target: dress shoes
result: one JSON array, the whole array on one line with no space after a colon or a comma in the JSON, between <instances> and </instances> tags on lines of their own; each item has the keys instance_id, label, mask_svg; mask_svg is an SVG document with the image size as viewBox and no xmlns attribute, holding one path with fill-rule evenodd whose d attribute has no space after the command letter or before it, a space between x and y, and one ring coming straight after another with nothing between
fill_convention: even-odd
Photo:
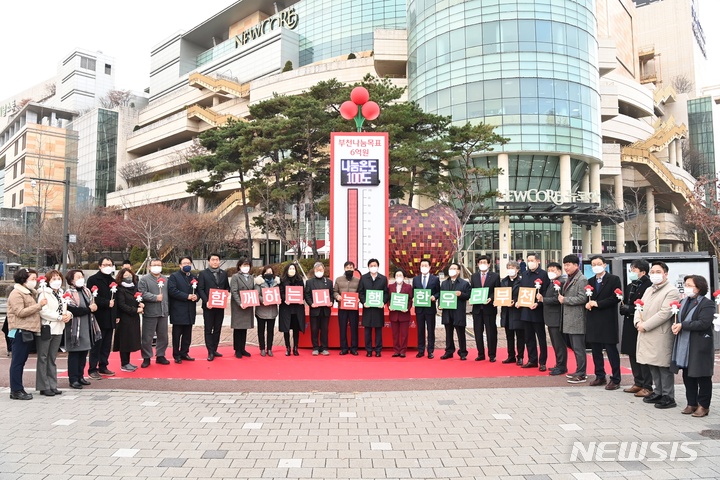
<instances>
[{"instance_id":1,"label":"dress shoes","mask_svg":"<svg viewBox=\"0 0 720 480\"><path fill-rule=\"evenodd\" d=\"M43 396L47 396L51 397L56 395L55 394L54 391L50 390L40 390L39 393Z\"/></svg>"},{"instance_id":2,"label":"dress shoes","mask_svg":"<svg viewBox=\"0 0 720 480\"><path fill-rule=\"evenodd\" d=\"M643 398L648 396L652 393L654 393L651 390L643 388L634 394L635 397L643 397Z\"/></svg>"},{"instance_id":3,"label":"dress shoes","mask_svg":"<svg viewBox=\"0 0 720 480\"><path fill-rule=\"evenodd\" d=\"M340 354L339 355L343 356L348 354L350 352L346 351L342 351L338 353Z\"/></svg>"},{"instance_id":4,"label":"dress shoes","mask_svg":"<svg viewBox=\"0 0 720 480\"><path fill-rule=\"evenodd\" d=\"M485 357L483 356L477 356L475 359L475 361L484 361L485 359Z\"/></svg>"},{"instance_id":5,"label":"dress shoes","mask_svg":"<svg viewBox=\"0 0 720 480\"><path fill-rule=\"evenodd\" d=\"M266 355L266 351L265 350L261 350L260 352L260 356L263 357L267 356ZM314 354L316 354L315 351Z\"/></svg>"},{"instance_id":6,"label":"dress shoes","mask_svg":"<svg viewBox=\"0 0 720 480\"><path fill-rule=\"evenodd\" d=\"M395 353L391 356L394 358L400 357L400 354L399 353Z\"/></svg>"},{"instance_id":7,"label":"dress shoes","mask_svg":"<svg viewBox=\"0 0 720 480\"><path fill-rule=\"evenodd\" d=\"M525 364L520 367L524 369L534 368L538 368L538 364L536 363L531 363L529 362Z\"/></svg>"},{"instance_id":8,"label":"dress shoes","mask_svg":"<svg viewBox=\"0 0 720 480\"><path fill-rule=\"evenodd\" d=\"M624 389L623 392L628 393L632 393L634 394L642 390L643 390L643 388L639 386L635 385L632 386Z\"/></svg>"},{"instance_id":9,"label":"dress shoes","mask_svg":"<svg viewBox=\"0 0 720 480\"><path fill-rule=\"evenodd\" d=\"M661 397L662 396L657 394L653 392L652 393L644 398L643 397L643 402L646 403L650 404L654 404L660 401Z\"/></svg>"},{"instance_id":10,"label":"dress shoes","mask_svg":"<svg viewBox=\"0 0 720 480\"><path fill-rule=\"evenodd\" d=\"M181 364L182 363L182 359L179 357L172 357L174 358L174 362L177 364Z\"/></svg>"},{"instance_id":11,"label":"dress shoes","mask_svg":"<svg viewBox=\"0 0 720 480\"><path fill-rule=\"evenodd\" d=\"M377 352L375 355L375 357L381 357L382 353L381 355L381 352Z\"/></svg>"},{"instance_id":12,"label":"dress shoes","mask_svg":"<svg viewBox=\"0 0 720 480\"><path fill-rule=\"evenodd\" d=\"M515 357L509 357L507 358L500 363L505 364L509 364L517 362Z\"/></svg>"},{"instance_id":13,"label":"dress shoes","mask_svg":"<svg viewBox=\"0 0 720 480\"><path fill-rule=\"evenodd\" d=\"M251 354L249 352L245 351L243 351L242 354L242 356L247 357L251 357ZM297 348L296 349L297 351Z\"/></svg>"},{"instance_id":14,"label":"dress shoes","mask_svg":"<svg viewBox=\"0 0 720 480\"><path fill-rule=\"evenodd\" d=\"M424 353L417 353L416 356L416 358L420 358L424 357Z\"/></svg>"},{"instance_id":15,"label":"dress shoes","mask_svg":"<svg viewBox=\"0 0 720 480\"><path fill-rule=\"evenodd\" d=\"M351 355L356 356L358 355L358 352L355 350L351 350L350 353Z\"/></svg>"},{"instance_id":16,"label":"dress shoes","mask_svg":"<svg viewBox=\"0 0 720 480\"><path fill-rule=\"evenodd\" d=\"M693 406L687 405L684 410L681 411L682 414L686 414L687 415L695 413L695 412L698 408L698 406Z\"/></svg>"},{"instance_id":17,"label":"dress shoes","mask_svg":"<svg viewBox=\"0 0 720 480\"><path fill-rule=\"evenodd\" d=\"M210 363L211 362L213 361L215 357L214 353L209 353L207 359Z\"/></svg>"},{"instance_id":18,"label":"dress shoes","mask_svg":"<svg viewBox=\"0 0 720 480\"><path fill-rule=\"evenodd\" d=\"M705 408L701 406L698 406L696 411L691 415L694 417L703 417L708 415L709 413L709 408Z\"/></svg>"},{"instance_id":19,"label":"dress shoes","mask_svg":"<svg viewBox=\"0 0 720 480\"><path fill-rule=\"evenodd\" d=\"M539 367L539 371L542 372L548 371L547 370L547 369L546 365L542 364Z\"/></svg>"},{"instance_id":20,"label":"dress shoes","mask_svg":"<svg viewBox=\"0 0 720 480\"><path fill-rule=\"evenodd\" d=\"M61 395L63 392L60 390L56 388L51 390L54 391L52 392L56 395Z\"/></svg>"},{"instance_id":21,"label":"dress shoes","mask_svg":"<svg viewBox=\"0 0 720 480\"><path fill-rule=\"evenodd\" d=\"M434 359L434 355L433 353L429 353L427 357L429 359Z\"/></svg>"},{"instance_id":22,"label":"dress shoes","mask_svg":"<svg viewBox=\"0 0 720 480\"><path fill-rule=\"evenodd\" d=\"M76 389L83 389L83 385L81 383L77 382L71 382L70 385L71 388Z\"/></svg>"},{"instance_id":23,"label":"dress shoes","mask_svg":"<svg viewBox=\"0 0 720 480\"><path fill-rule=\"evenodd\" d=\"M156 358L156 363L159 364L164 365L168 365L171 363L163 356Z\"/></svg>"},{"instance_id":24,"label":"dress shoes","mask_svg":"<svg viewBox=\"0 0 720 480\"><path fill-rule=\"evenodd\" d=\"M221 357L224 355L218 352L219 351L215 351L213 352L215 357Z\"/></svg>"},{"instance_id":25,"label":"dress shoes","mask_svg":"<svg viewBox=\"0 0 720 480\"><path fill-rule=\"evenodd\" d=\"M240 352L235 352L235 358L242 359L243 357L242 353Z\"/></svg>"},{"instance_id":26,"label":"dress shoes","mask_svg":"<svg viewBox=\"0 0 720 480\"><path fill-rule=\"evenodd\" d=\"M453 357L453 354L447 353L440 357L442 361L443 360L449 359Z\"/></svg>"},{"instance_id":27,"label":"dress shoes","mask_svg":"<svg viewBox=\"0 0 720 480\"><path fill-rule=\"evenodd\" d=\"M523 364L523 360L522 358L518 358L516 362L516 363L517 366L521 366L521 368Z\"/></svg>"},{"instance_id":28,"label":"dress shoes","mask_svg":"<svg viewBox=\"0 0 720 480\"><path fill-rule=\"evenodd\" d=\"M293 347L293 356L299 356L299 352L297 346ZM351 354L356 355L357 355L357 353L356 351Z\"/></svg>"},{"instance_id":29,"label":"dress shoes","mask_svg":"<svg viewBox=\"0 0 720 480\"><path fill-rule=\"evenodd\" d=\"M267 350L267 356L272 357L274 356L273 352L271 351L273 350Z\"/></svg>"},{"instance_id":30,"label":"dress shoes","mask_svg":"<svg viewBox=\"0 0 720 480\"><path fill-rule=\"evenodd\" d=\"M620 388L620 385L611 380L605 387L605 390L616 390Z\"/></svg>"},{"instance_id":31,"label":"dress shoes","mask_svg":"<svg viewBox=\"0 0 720 480\"><path fill-rule=\"evenodd\" d=\"M115 372L108 370L110 369L105 368L103 369L99 369L98 373L99 372L102 376L115 376Z\"/></svg>"},{"instance_id":32,"label":"dress shoes","mask_svg":"<svg viewBox=\"0 0 720 480\"><path fill-rule=\"evenodd\" d=\"M489 360L490 363L495 363L496 361L496 357L490 357Z\"/></svg>"},{"instance_id":33,"label":"dress shoes","mask_svg":"<svg viewBox=\"0 0 720 480\"><path fill-rule=\"evenodd\" d=\"M678 407L675 401L672 397L666 396L662 396L656 404L655 402L655 408L662 409L666 409Z\"/></svg>"},{"instance_id":34,"label":"dress shoes","mask_svg":"<svg viewBox=\"0 0 720 480\"><path fill-rule=\"evenodd\" d=\"M18 391L14 391L10 393L10 397L11 399L20 400L31 400L33 397L33 395L24 391L25 390L20 390Z\"/></svg>"},{"instance_id":35,"label":"dress shoes","mask_svg":"<svg viewBox=\"0 0 720 480\"><path fill-rule=\"evenodd\" d=\"M181 360L190 361L195 361L195 358L188 356L190 355L185 354L180 356Z\"/></svg>"},{"instance_id":36,"label":"dress shoes","mask_svg":"<svg viewBox=\"0 0 720 480\"><path fill-rule=\"evenodd\" d=\"M91 385L91 382L83 378L81 378L77 381L82 385L88 386Z\"/></svg>"},{"instance_id":37,"label":"dress shoes","mask_svg":"<svg viewBox=\"0 0 720 480\"><path fill-rule=\"evenodd\" d=\"M406 354L400 354L399 357L402 358L406 358Z\"/></svg>"},{"instance_id":38,"label":"dress shoes","mask_svg":"<svg viewBox=\"0 0 720 480\"><path fill-rule=\"evenodd\" d=\"M597 377L596 375L596 378L588 384L591 386L602 386L607 384L607 381L605 377Z\"/></svg>"},{"instance_id":39,"label":"dress shoes","mask_svg":"<svg viewBox=\"0 0 720 480\"><path fill-rule=\"evenodd\" d=\"M367 352L366 355L366 357L372 357L372 353L371 352Z\"/></svg>"},{"instance_id":40,"label":"dress shoes","mask_svg":"<svg viewBox=\"0 0 720 480\"><path fill-rule=\"evenodd\" d=\"M291 354L291 349L290 347L286 347L286 351L285 356L290 356Z\"/></svg>"},{"instance_id":41,"label":"dress shoes","mask_svg":"<svg viewBox=\"0 0 720 480\"><path fill-rule=\"evenodd\" d=\"M144 359L141 365L141 368L146 368L150 366L150 359L148 358L149 359Z\"/></svg>"},{"instance_id":42,"label":"dress shoes","mask_svg":"<svg viewBox=\"0 0 720 480\"><path fill-rule=\"evenodd\" d=\"M559 368L560 367L555 367L549 371L549 375L553 376L562 375L567 373L567 369Z\"/></svg>"}]
</instances>

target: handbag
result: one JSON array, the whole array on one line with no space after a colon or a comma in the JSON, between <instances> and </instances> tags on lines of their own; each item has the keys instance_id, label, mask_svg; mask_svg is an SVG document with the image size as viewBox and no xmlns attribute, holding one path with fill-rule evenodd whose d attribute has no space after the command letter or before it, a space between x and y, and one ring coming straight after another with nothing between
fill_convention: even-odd
<instances>
[{"instance_id":1,"label":"handbag","mask_svg":"<svg viewBox=\"0 0 720 480\"><path fill-rule=\"evenodd\" d=\"M40 339L44 341L47 341L51 339L51 330L50 325L42 325L41 328L41 332Z\"/></svg>"},{"instance_id":2,"label":"handbag","mask_svg":"<svg viewBox=\"0 0 720 480\"><path fill-rule=\"evenodd\" d=\"M21 338L24 343L26 343L33 342L35 336L33 332L22 330L21 333Z\"/></svg>"}]
</instances>

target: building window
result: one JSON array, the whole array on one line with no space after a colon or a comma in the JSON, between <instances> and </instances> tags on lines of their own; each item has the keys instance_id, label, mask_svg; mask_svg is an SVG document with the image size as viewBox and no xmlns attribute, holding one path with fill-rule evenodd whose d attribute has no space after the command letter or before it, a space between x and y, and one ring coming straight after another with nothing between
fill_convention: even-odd
<instances>
[{"instance_id":1,"label":"building window","mask_svg":"<svg viewBox=\"0 0 720 480\"><path fill-rule=\"evenodd\" d=\"M82 68L94 71L96 70L96 61L95 59L87 58L89 57L80 56L81 62L81 68Z\"/></svg>"},{"instance_id":2,"label":"building window","mask_svg":"<svg viewBox=\"0 0 720 480\"><path fill-rule=\"evenodd\" d=\"M111 73L111 68L112 68L110 64L105 64L105 73L106 75L110 75Z\"/></svg>"},{"instance_id":3,"label":"building window","mask_svg":"<svg viewBox=\"0 0 720 480\"><path fill-rule=\"evenodd\" d=\"M14 143L14 155L17 156L19 151L19 140Z\"/></svg>"},{"instance_id":4,"label":"building window","mask_svg":"<svg viewBox=\"0 0 720 480\"><path fill-rule=\"evenodd\" d=\"M21 205L23 204L24 200L24 190L21 190L19 193L19 200L18 204Z\"/></svg>"},{"instance_id":5,"label":"building window","mask_svg":"<svg viewBox=\"0 0 720 480\"><path fill-rule=\"evenodd\" d=\"M20 162L20 174L24 174L25 172L25 158L23 158Z\"/></svg>"},{"instance_id":6,"label":"building window","mask_svg":"<svg viewBox=\"0 0 720 480\"><path fill-rule=\"evenodd\" d=\"M16 179L17 177L17 164L16 162L13 166L13 179Z\"/></svg>"},{"instance_id":7,"label":"building window","mask_svg":"<svg viewBox=\"0 0 720 480\"><path fill-rule=\"evenodd\" d=\"M17 194L13 193L11 199L11 205L13 208L16 207L16 195Z\"/></svg>"},{"instance_id":8,"label":"building window","mask_svg":"<svg viewBox=\"0 0 720 480\"><path fill-rule=\"evenodd\" d=\"M23 133L22 137L21 138L22 143L21 148L23 152L26 148L26 133Z\"/></svg>"}]
</instances>

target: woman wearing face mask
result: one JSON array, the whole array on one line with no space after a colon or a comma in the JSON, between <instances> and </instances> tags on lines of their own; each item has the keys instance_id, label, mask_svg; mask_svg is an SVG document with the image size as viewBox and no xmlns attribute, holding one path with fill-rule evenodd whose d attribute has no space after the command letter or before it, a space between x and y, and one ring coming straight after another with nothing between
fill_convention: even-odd
<instances>
[{"instance_id":1,"label":"woman wearing face mask","mask_svg":"<svg viewBox=\"0 0 720 480\"><path fill-rule=\"evenodd\" d=\"M233 344L236 358L249 357L252 355L246 349L247 330L254 328L254 307L242 304L240 291L254 290L254 280L250 273L250 260L246 257L241 257L237 263L237 267L238 271L232 277L230 283L230 288L232 300L231 305L231 325L233 329Z\"/></svg>"},{"instance_id":2,"label":"woman wearing face mask","mask_svg":"<svg viewBox=\"0 0 720 480\"><path fill-rule=\"evenodd\" d=\"M260 301L260 306L255 308L255 314L258 324L258 339L261 356L273 356L272 348L273 344L274 331L275 321L278 315L279 310L278 305L273 304L269 305L263 304L263 300L262 289L276 287L280 284L280 277L276 277L271 266L267 266L263 268L263 274L255 278L255 285ZM267 330L267 338L266 335L266 328Z\"/></svg>"},{"instance_id":3,"label":"woman wearing face mask","mask_svg":"<svg viewBox=\"0 0 720 480\"><path fill-rule=\"evenodd\" d=\"M698 275L684 276L684 287L685 297L682 301L677 320L672 326L672 331L675 336L672 360L670 370L675 373L682 369L683 382L686 390L687 406L681 413L690 414L694 417L703 417L708 415L712 394L712 378L714 371L714 341L713 323L715 311L715 303L706 297L709 288L707 280L703 277Z\"/></svg>"},{"instance_id":4,"label":"woman wearing face mask","mask_svg":"<svg viewBox=\"0 0 720 480\"><path fill-rule=\"evenodd\" d=\"M393 339L393 357L405 358L407 349L409 327L411 320L410 308L412 307L413 289L411 285L405 282L405 271L399 268L395 273L395 283L389 286L389 290L391 294L390 304L392 305L392 293L403 294L408 295L408 302L407 309L403 310L390 310L389 315Z\"/></svg>"},{"instance_id":5,"label":"woman wearing face mask","mask_svg":"<svg viewBox=\"0 0 720 480\"><path fill-rule=\"evenodd\" d=\"M301 303L287 303L286 287L291 286L300 287L304 287L303 278L299 275L296 263L290 263L285 268L279 285L280 289L281 301L279 308L279 331L283 332L286 349L285 355L289 357L291 353L290 330L292 330L292 353L295 357L299 355L298 348L299 337L300 333L305 331L305 308L302 302L303 296L300 296Z\"/></svg>"},{"instance_id":6,"label":"woman wearing face mask","mask_svg":"<svg viewBox=\"0 0 720 480\"><path fill-rule=\"evenodd\" d=\"M32 269L20 269L14 275L15 284L7 299L7 312L9 335L13 340L13 353L9 373L11 390L10 399L29 400L34 397L24 390L22 379L25 364L29 354L31 343L35 342L35 334L41 332L41 322L40 311L49 301L42 297L36 302L35 298L37 294L35 289L37 282L37 272Z\"/></svg>"},{"instance_id":7,"label":"woman wearing face mask","mask_svg":"<svg viewBox=\"0 0 720 480\"><path fill-rule=\"evenodd\" d=\"M62 292L63 278L59 271L51 270L45 275L49 282L49 286L43 286L38 289L38 299L46 299L48 303L40 312L43 327L50 335L43 334L36 336L37 350L36 387L41 395L54 396L62 393L57 387L57 372L56 361L58 350L60 346L66 323L73 317L66 309L62 300L63 290Z\"/></svg>"},{"instance_id":8,"label":"woman wearing face mask","mask_svg":"<svg viewBox=\"0 0 720 480\"><path fill-rule=\"evenodd\" d=\"M138 291L137 284L137 278L130 269L124 268L116 276L116 282L119 286L117 293L118 316L114 339L113 351L120 352L121 370L127 372L134 372L138 367L130 363L130 354L141 349L141 333L140 316L144 311L144 304L137 301L135 295Z\"/></svg>"},{"instance_id":9,"label":"woman wearing face mask","mask_svg":"<svg viewBox=\"0 0 720 480\"><path fill-rule=\"evenodd\" d=\"M85 286L85 282L82 270L70 270L66 275L66 279L70 296L67 300L67 308L73 317L65 329L65 345L68 352L68 375L71 388L80 389L91 384L83 376L87 356L89 351L101 334L93 313L98 310L97 304L92 302L92 294Z\"/></svg>"}]
</instances>

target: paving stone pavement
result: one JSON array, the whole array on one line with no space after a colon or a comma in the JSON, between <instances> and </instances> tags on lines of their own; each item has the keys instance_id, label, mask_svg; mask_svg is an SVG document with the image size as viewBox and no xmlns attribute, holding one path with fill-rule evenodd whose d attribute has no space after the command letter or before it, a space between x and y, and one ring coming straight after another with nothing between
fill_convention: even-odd
<instances>
[{"instance_id":1,"label":"paving stone pavement","mask_svg":"<svg viewBox=\"0 0 720 480\"><path fill-rule=\"evenodd\" d=\"M31 401L9 401L7 388L0 389L0 480L46 480L282 478L303 479L454 479L495 478L507 479L720 478L720 441L701 435L702 431L720 430L720 420L713 415L696 419L680 414L680 409L658 410L627 394L588 387L581 389L555 387L353 393L202 393L113 390L69 391L52 398L37 396ZM651 447L633 461L614 461L612 448L570 460L574 440L589 448L589 442L693 442L673 451L672 443L662 444L663 458ZM683 388L676 388L678 400L684 397Z\"/></svg>"}]
</instances>

